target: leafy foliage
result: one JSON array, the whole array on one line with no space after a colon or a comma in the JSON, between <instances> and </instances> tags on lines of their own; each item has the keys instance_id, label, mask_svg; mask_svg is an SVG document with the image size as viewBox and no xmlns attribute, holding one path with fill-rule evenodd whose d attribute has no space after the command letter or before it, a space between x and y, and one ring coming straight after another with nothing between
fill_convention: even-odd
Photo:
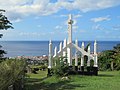
<instances>
[{"instance_id":1,"label":"leafy foliage","mask_svg":"<svg viewBox=\"0 0 120 90\"><path fill-rule=\"evenodd\" d=\"M88 47L92 44L90 43L88 43L86 47L83 49L87 52L88 51Z\"/></svg>"},{"instance_id":2,"label":"leafy foliage","mask_svg":"<svg viewBox=\"0 0 120 90\"><path fill-rule=\"evenodd\" d=\"M25 61L21 60L11 59L9 60L7 60L1 63L0 66L0 86L1 90L7 90L5 89L9 87L8 86L16 84L17 84L19 81L20 83L23 78L25 74L24 75L25 65L26 67Z\"/></svg>"},{"instance_id":3,"label":"leafy foliage","mask_svg":"<svg viewBox=\"0 0 120 90\"><path fill-rule=\"evenodd\" d=\"M6 30L10 28L14 29L13 28L11 25L12 25L12 24L4 14L3 16L3 12L5 12L5 10L0 10L0 30Z\"/></svg>"},{"instance_id":4,"label":"leafy foliage","mask_svg":"<svg viewBox=\"0 0 120 90\"><path fill-rule=\"evenodd\" d=\"M53 74L57 76L67 76L68 75L70 70L68 65L66 57L60 57L53 60L56 61L56 66L54 66L53 70Z\"/></svg>"},{"instance_id":5,"label":"leafy foliage","mask_svg":"<svg viewBox=\"0 0 120 90\"><path fill-rule=\"evenodd\" d=\"M0 64L4 59L5 61L4 54L6 54L6 51L5 51L1 49L2 47L1 45L0 48Z\"/></svg>"},{"instance_id":6,"label":"leafy foliage","mask_svg":"<svg viewBox=\"0 0 120 90\"><path fill-rule=\"evenodd\" d=\"M114 47L113 51L115 52L113 56L114 58L115 68L116 70L120 70L120 44L118 44Z\"/></svg>"},{"instance_id":7,"label":"leafy foliage","mask_svg":"<svg viewBox=\"0 0 120 90\"><path fill-rule=\"evenodd\" d=\"M120 44L116 45L113 49L114 50L108 50L104 51L101 53L100 53L98 58L99 64L99 69L102 70L120 70Z\"/></svg>"},{"instance_id":8,"label":"leafy foliage","mask_svg":"<svg viewBox=\"0 0 120 90\"><path fill-rule=\"evenodd\" d=\"M0 30L6 30L10 28L13 29L12 25L11 27L12 23L8 20L8 18L2 13L6 11L1 9L0 10ZM5 56L3 55L7 53L5 51L1 49L2 46L0 44L0 61L1 63L2 59L5 59L3 57ZM0 34L0 38L2 38L3 34Z\"/></svg>"}]
</instances>

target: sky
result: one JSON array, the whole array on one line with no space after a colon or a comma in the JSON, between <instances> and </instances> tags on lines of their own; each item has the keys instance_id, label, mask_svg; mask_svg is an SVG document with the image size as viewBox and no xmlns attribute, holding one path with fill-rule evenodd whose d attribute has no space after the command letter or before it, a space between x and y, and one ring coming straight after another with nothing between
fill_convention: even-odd
<instances>
[{"instance_id":1,"label":"sky","mask_svg":"<svg viewBox=\"0 0 120 90\"><path fill-rule=\"evenodd\" d=\"M67 27L68 14L72 14L74 23L73 24L73 40L77 39L83 41L91 41L95 40L102 41L120 41L120 0L6 0L0 0L0 9L3 9L7 11L4 13L12 23L14 28L15 29L4 30L0 30L0 31L3 35L4 36L0 39L3 41L47 41L51 39L52 40L62 40L66 38L67 38L68 33L67 32L68 25Z\"/></svg>"}]
</instances>

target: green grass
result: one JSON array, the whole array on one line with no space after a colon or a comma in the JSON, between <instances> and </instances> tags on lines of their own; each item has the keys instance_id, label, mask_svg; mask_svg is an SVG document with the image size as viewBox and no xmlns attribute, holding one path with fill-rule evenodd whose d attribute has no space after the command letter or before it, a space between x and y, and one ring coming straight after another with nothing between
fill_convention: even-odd
<instances>
[{"instance_id":1,"label":"green grass","mask_svg":"<svg viewBox=\"0 0 120 90\"><path fill-rule=\"evenodd\" d=\"M26 90L119 90L120 86L120 71L113 71L99 72L99 76L86 76L76 75L72 75L70 76L70 80L61 80L61 79L54 76L47 78L47 72L45 71L39 71L38 74L29 74L30 78L27 78L26 85Z\"/></svg>"}]
</instances>

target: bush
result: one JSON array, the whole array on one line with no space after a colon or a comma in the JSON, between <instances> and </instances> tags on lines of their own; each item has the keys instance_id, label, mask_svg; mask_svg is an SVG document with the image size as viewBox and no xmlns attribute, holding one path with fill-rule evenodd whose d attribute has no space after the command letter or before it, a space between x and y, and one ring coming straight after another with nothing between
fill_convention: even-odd
<instances>
[{"instance_id":1,"label":"bush","mask_svg":"<svg viewBox=\"0 0 120 90\"><path fill-rule=\"evenodd\" d=\"M59 57L61 58L56 58L54 61L56 62L56 66L54 66L51 73L52 73L57 76L63 76L61 77L65 76L69 76L68 75L70 71L70 69L67 62L67 59L63 57Z\"/></svg>"},{"instance_id":2,"label":"bush","mask_svg":"<svg viewBox=\"0 0 120 90\"><path fill-rule=\"evenodd\" d=\"M11 59L7 59L9 60L4 61L1 63L0 64L0 88L1 90L5 90L11 85L13 85L15 88L15 90L20 90L16 87L15 86L15 85L19 85L19 86L23 85L23 83L19 84L16 83L20 82L24 82L23 81L25 74L24 70L25 70L26 65L25 61L21 60Z\"/></svg>"},{"instance_id":3,"label":"bush","mask_svg":"<svg viewBox=\"0 0 120 90\"><path fill-rule=\"evenodd\" d=\"M102 70L120 70L120 44L116 44L118 45L114 46L112 50L106 50L100 53L98 57L99 65L99 69Z\"/></svg>"},{"instance_id":4,"label":"bush","mask_svg":"<svg viewBox=\"0 0 120 90\"><path fill-rule=\"evenodd\" d=\"M64 66L59 65L53 68L53 73L58 76L67 76L69 72L69 69L68 65L62 65Z\"/></svg>"}]
</instances>

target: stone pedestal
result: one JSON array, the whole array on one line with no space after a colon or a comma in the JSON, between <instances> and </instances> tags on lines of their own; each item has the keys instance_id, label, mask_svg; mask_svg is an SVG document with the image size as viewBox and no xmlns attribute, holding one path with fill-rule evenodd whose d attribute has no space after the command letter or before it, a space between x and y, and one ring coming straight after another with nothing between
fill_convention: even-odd
<instances>
[{"instance_id":1,"label":"stone pedestal","mask_svg":"<svg viewBox=\"0 0 120 90\"><path fill-rule=\"evenodd\" d=\"M81 72L84 72L84 66L81 66Z\"/></svg>"},{"instance_id":2,"label":"stone pedestal","mask_svg":"<svg viewBox=\"0 0 120 90\"><path fill-rule=\"evenodd\" d=\"M87 72L90 72L90 66L87 66Z\"/></svg>"},{"instance_id":3,"label":"stone pedestal","mask_svg":"<svg viewBox=\"0 0 120 90\"><path fill-rule=\"evenodd\" d=\"M47 76L51 76L51 70L52 69L48 68L48 72Z\"/></svg>"},{"instance_id":4,"label":"stone pedestal","mask_svg":"<svg viewBox=\"0 0 120 90\"><path fill-rule=\"evenodd\" d=\"M96 76L98 76L98 67L93 67L93 74Z\"/></svg>"},{"instance_id":5,"label":"stone pedestal","mask_svg":"<svg viewBox=\"0 0 120 90\"><path fill-rule=\"evenodd\" d=\"M87 66L87 75L91 75L91 67L89 66Z\"/></svg>"},{"instance_id":6,"label":"stone pedestal","mask_svg":"<svg viewBox=\"0 0 120 90\"><path fill-rule=\"evenodd\" d=\"M75 71L78 71L78 66L75 66Z\"/></svg>"},{"instance_id":7,"label":"stone pedestal","mask_svg":"<svg viewBox=\"0 0 120 90\"><path fill-rule=\"evenodd\" d=\"M73 66L69 66L69 68L72 72L73 69Z\"/></svg>"}]
</instances>

